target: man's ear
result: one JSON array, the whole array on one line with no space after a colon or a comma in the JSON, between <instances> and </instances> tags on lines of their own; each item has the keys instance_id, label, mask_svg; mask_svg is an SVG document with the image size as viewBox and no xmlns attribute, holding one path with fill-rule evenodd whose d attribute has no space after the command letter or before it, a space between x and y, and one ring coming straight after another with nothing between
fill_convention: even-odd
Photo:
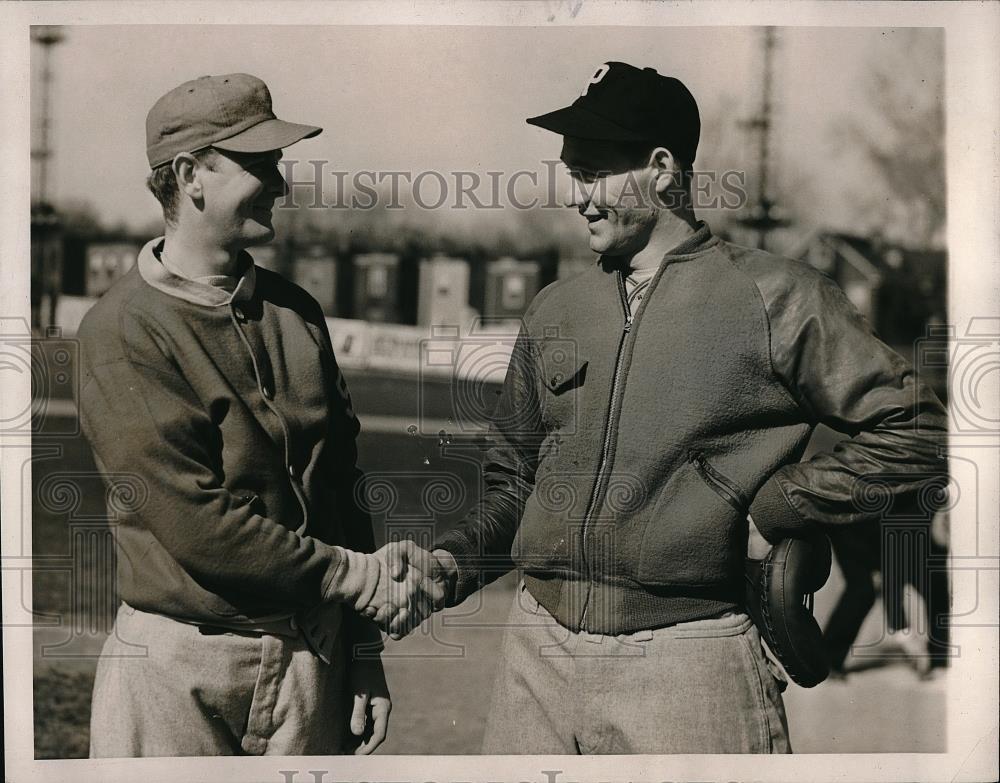
<instances>
[{"instance_id":1,"label":"man's ear","mask_svg":"<svg viewBox=\"0 0 1000 783\"><path fill-rule=\"evenodd\" d=\"M186 152L177 154L171 164L177 183L179 193L183 194L196 201L200 201L203 196L203 187L199 175L200 166L198 160L192 155Z\"/></svg>"},{"instance_id":2,"label":"man's ear","mask_svg":"<svg viewBox=\"0 0 1000 783\"><path fill-rule=\"evenodd\" d=\"M662 147L658 147L651 152L650 165L656 170L655 179L655 191L661 195L673 186L680 185L680 166L669 149Z\"/></svg>"}]
</instances>

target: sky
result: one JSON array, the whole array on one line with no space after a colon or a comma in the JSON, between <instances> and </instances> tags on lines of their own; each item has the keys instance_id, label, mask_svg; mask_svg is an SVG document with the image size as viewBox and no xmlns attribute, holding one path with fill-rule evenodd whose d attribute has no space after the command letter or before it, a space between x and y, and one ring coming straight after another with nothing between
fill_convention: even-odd
<instances>
[{"instance_id":1,"label":"sky","mask_svg":"<svg viewBox=\"0 0 1000 783\"><path fill-rule=\"evenodd\" d=\"M753 171L756 147L739 123L757 110L761 84L761 28L509 27L364 27L80 26L65 29L66 41L54 51L52 199L56 202L87 201L105 222L140 228L159 218L159 207L145 189L145 114L159 96L181 82L205 74L250 72L268 82L278 117L322 126L325 132L286 151L286 157L324 160L335 170L486 171L544 170L540 162L558 157L559 137L525 124L524 119L571 103L600 62L622 60L680 78L698 99L704 123L697 168L739 164ZM851 197L873 177L863 155L838 141L838 129L848 121L881 133L877 105L869 99L875 63L900 62L899 81L916 84L918 101L939 99L943 35L933 28L919 33L871 28L779 28L774 63L774 179L785 188L791 208L833 228L849 229L858 219ZM34 55L33 105L37 107L37 59Z\"/></svg>"}]
</instances>

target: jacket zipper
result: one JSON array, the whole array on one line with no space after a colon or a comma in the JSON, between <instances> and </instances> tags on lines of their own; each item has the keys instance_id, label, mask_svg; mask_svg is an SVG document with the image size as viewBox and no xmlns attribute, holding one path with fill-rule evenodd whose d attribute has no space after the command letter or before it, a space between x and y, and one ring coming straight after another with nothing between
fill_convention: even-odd
<instances>
[{"instance_id":1,"label":"jacket zipper","mask_svg":"<svg viewBox=\"0 0 1000 783\"><path fill-rule=\"evenodd\" d=\"M606 471L611 449L612 421L618 405L621 388L622 375L621 368L623 351L626 340L632 328L633 318L627 299L622 276L620 271L617 275L617 283L625 320L623 326L617 350L613 378L612 390L605 429L600 461L594 486L583 523L581 539L583 560L588 585L591 579L591 571L586 553L588 527L594 512L597 500L602 493L607 478ZM585 625L590 602L590 590L588 590L581 618L581 626Z\"/></svg>"},{"instance_id":2,"label":"jacket zipper","mask_svg":"<svg viewBox=\"0 0 1000 783\"><path fill-rule=\"evenodd\" d=\"M702 453L691 451L688 455L688 459L704 481L721 497L738 511L745 512L749 504L743 491L734 483L722 474L710 464Z\"/></svg>"}]
</instances>

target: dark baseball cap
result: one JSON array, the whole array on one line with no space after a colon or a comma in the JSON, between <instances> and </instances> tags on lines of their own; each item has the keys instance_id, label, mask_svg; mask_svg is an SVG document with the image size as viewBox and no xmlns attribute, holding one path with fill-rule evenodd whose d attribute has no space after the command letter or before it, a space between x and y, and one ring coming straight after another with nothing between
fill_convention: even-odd
<instances>
[{"instance_id":1,"label":"dark baseball cap","mask_svg":"<svg viewBox=\"0 0 1000 783\"><path fill-rule=\"evenodd\" d=\"M593 74L580 95L570 106L529 119L528 123L563 135L592 140L623 141L645 141L666 147L678 158L687 163L694 163L700 134L700 117L696 101L685 85L678 79L661 75L653 68L639 68L625 63L612 61L602 64Z\"/></svg>"},{"instance_id":2,"label":"dark baseball cap","mask_svg":"<svg viewBox=\"0 0 1000 783\"><path fill-rule=\"evenodd\" d=\"M193 152L210 146L229 151L250 153L276 150L320 133L323 128L287 122L276 118L268 88L262 80L252 75L239 73L217 76L205 76L184 83L165 94L154 105L146 118L147 158L152 169L171 161L180 152Z\"/></svg>"}]
</instances>

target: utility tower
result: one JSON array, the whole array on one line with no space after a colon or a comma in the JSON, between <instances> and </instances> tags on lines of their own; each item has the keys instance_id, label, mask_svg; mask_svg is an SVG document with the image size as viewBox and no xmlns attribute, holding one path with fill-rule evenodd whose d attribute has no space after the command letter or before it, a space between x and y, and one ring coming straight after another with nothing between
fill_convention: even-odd
<instances>
[{"instance_id":1,"label":"utility tower","mask_svg":"<svg viewBox=\"0 0 1000 783\"><path fill-rule=\"evenodd\" d=\"M40 106L36 119L37 132L32 140L31 156L37 178L33 185L31 212L31 315L33 328L52 327L56 322L56 308L62 285L63 246L59 216L52 203L50 191L51 121L52 49L64 39L59 26L38 25L31 28L31 40L41 47L40 71Z\"/></svg>"},{"instance_id":2,"label":"utility tower","mask_svg":"<svg viewBox=\"0 0 1000 783\"><path fill-rule=\"evenodd\" d=\"M761 103L757 114L741 123L749 132L756 135L758 164L757 179L758 183L756 201L750 207L748 211L739 221L744 227L757 232L757 247L766 248L768 234L773 230L787 225L788 221L775 215L775 203L769 194L770 144L770 136L772 125L773 54L777 43L774 27L765 27L763 35L763 66Z\"/></svg>"},{"instance_id":3,"label":"utility tower","mask_svg":"<svg viewBox=\"0 0 1000 783\"><path fill-rule=\"evenodd\" d=\"M41 204L49 203L49 164L52 154L50 144L51 116L51 87L53 76L51 59L53 47L64 41L60 26L36 25L31 28L32 41L41 46L40 86L40 109L38 117L38 133L31 151L31 157L36 163L38 180L34 201Z\"/></svg>"}]
</instances>

